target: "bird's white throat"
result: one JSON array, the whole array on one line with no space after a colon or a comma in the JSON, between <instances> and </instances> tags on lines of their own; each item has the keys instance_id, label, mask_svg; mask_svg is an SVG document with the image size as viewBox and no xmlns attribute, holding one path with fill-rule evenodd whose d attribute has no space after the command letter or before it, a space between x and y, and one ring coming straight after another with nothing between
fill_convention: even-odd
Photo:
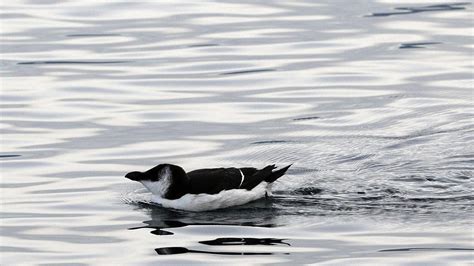
<instances>
[{"instance_id":1,"label":"bird's white throat","mask_svg":"<svg viewBox=\"0 0 474 266\"><path fill-rule=\"evenodd\" d=\"M158 174L158 181L154 181L146 180L140 181L142 184L144 186L154 195L161 197L165 196L171 184L171 171L168 167L164 167Z\"/></svg>"}]
</instances>

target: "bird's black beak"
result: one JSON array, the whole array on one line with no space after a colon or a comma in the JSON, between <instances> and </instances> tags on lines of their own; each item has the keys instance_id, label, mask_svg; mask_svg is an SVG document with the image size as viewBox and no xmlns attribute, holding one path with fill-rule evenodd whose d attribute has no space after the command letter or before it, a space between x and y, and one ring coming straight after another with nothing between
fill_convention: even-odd
<instances>
[{"instance_id":1,"label":"bird's black beak","mask_svg":"<svg viewBox=\"0 0 474 266\"><path fill-rule=\"evenodd\" d=\"M140 181L142 179L143 173L141 172L135 171L133 172L128 173L124 176L127 178L134 181Z\"/></svg>"}]
</instances>

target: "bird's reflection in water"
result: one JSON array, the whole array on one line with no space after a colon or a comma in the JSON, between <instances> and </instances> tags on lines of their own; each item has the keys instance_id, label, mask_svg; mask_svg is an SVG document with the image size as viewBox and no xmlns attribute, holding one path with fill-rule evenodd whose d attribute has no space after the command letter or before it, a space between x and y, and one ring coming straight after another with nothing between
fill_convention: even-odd
<instances>
[{"instance_id":1,"label":"bird's reflection in water","mask_svg":"<svg viewBox=\"0 0 474 266\"><path fill-rule=\"evenodd\" d=\"M281 244L289 246L292 246L288 243L282 241L285 239L267 238L217 238L217 239L205 241L199 241L199 243L207 245L216 246L237 245L276 245Z\"/></svg>"},{"instance_id":2,"label":"bird's reflection in water","mask_svg":"<svg viewBox=\"0 0 474 266\"><path fill-rule=\"evenodd\" d=\"M205 212L189 212L166 209L161 207L146 203L138 203L137 207L149 213L151 219L143 222L144 226L129 228L129 230L144 229L153 229L150 234L163 236L175 234L169 229L188 226L199 225L240 226L267 227L273 227L278 226L274 221L277 216L277 209L272 207L272 200L260 200L255 202L241 206L228 209ZM284 239L270 238L223 237L210 240L199 241L198 243L203 245L212 246L255 245L263 245L267 246L274 245L279 245L292 246L288 243L284 243ZM169 255L191 253L200 253L220 255L272 255L277 253L269 252L209 251L190 249L183 247L161 247L155 249L156 253L160 255ZM278 253L279 254L290 254L288 253Z\"/></svg>"},{"instance_id":3,"label":"bird's reflection in water","mask_svg":"<svg viewBox=\"0 0 474 266\"><path fill-rule=\"evenodd\" d=\"M292 246L288 243L283 242L284 239L268 238L217 238L217 239L205 241L200 241L198 243L213 246L221 246L244 245L275 245L282 244L288 246ZM161 248L156 248L155 251L160 255L170 255L188 253L200 253L222 255L272 255L277 253L267 252L240 252L236 251L232 252L212 251L193 250L182 247L163 247ZM277 254L282 254L287 255L290 253L279 253Z\"/></svg>"},{"instance_id":4,"label":"bird's reflection in water","mask_svg":"<svg viewBox=\"0 0 474 266\"><path fill-rule=\"evenodd\" d=\"M189 253L202 253L206 254L223 255L272 255L276 253L266 252L225 252L211 251L207 251L193 250L182 247L166 247L164 248L158 248L154 250L160 255L171 255ZM286 254L288 253L283 253Z\"/></svg>"},{"instance_id":5,"label":"bird's reflection in water","mask_svg":"<svg viewBox=\"0 0 474 266\"><path fill-rule=\"evenodd\" d=\"M137 203L136 206L145 211L150 215L151 219L142 222L147 225L129 228L129 230L144 229L156 229L150 232L155 235L172 235L173 233L166 229L177 228L192 225L217 225L267 227L273 227L277 226L274 221L277 216L277 209L272 207L272 200L263 199L245 205L227 209L204 212L191 212L167 209L148 203Z\"/></svg>"}]
</instances>

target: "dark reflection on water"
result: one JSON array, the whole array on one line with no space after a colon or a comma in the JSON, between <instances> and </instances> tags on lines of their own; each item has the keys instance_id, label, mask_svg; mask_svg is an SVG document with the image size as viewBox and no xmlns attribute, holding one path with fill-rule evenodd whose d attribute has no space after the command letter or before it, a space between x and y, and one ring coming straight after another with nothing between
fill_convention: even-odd
<instances>
[{"instance_id":1,"label":"dark reflection on water","mask_svg":"<svg viewBox=\"0 0 474 266\"><path fill-rule=\"evenodd\" d=\"M170 228L177 228L192 225L216 225L239 226L273 227L278 226L273 221L277 214L275 209L271 208L271 202L264 200L261 200L242 206L233 207L231 211L227 209L203 212L190 212L168 209L157 206L153 204L139 203L136 206L149 214L151 219L143 222L146 226L130 228L131 230L145 228L152 228L158 230Z\"/></svg>"},{"instance_id":2,"label":"dark reflection on water","mask_svg":"<svg viewBox=\"0 0 474 266\"><path fill-rule=\"evenodd\" d=\"M399 49L411 49L426 48L426 46L438 44L440 44L440 42L417 42L413 43L404 43L399 46Z\"/></svg>"},{"instance_id":3,"label":"dark reflection on water","mask_svg":"<svg viewBox=\"0 0 474 266\"><path fill-rule=\"evenodd\" d=\"M220 75L232 75L249 74L263 72L267 72L278 71L275 69L253 69L251 70L246 70L234 71L221 73Z\"/></svg>"},{"instance_id":4,"label":"dark reflection on water","mask_svg":"<svg viewBox=\"0 0 474 266\"><path fill-rule=\"evenodd\" d=\"M70 37L107 37L118 36L122 36L119 34L112 34L98 33L96 34L69 34L65 36Z\"/></svg>"},{"instance_id":5,"label":"dark reflection on water","mask_svg":"<svg viewBox=\"0 0 474 266\"><path fill-rule=\"evenodd\" d=\"M309 120L320 119L320 117L318 116L311 116L307 117L304 117L292 119L295 121L300 121Z\"/></svg>"},{"instance_id":6,"label":"dark reflection on water","mask_svg":"<svg viewBox=\"0 0 474 266\"><path fill-rule=\"evenodd\" d=\"M204 254L223 255L246 255L244 256L253 255L272 255L275 253L263 252L226 252L208 251L192 250L182 247L167 247L163 248L158 248L154 250L160 255L170 255L188 253L200 253Z\"/></svg>"},{"instance_id":7,"label":"dark reflection on water","mask_svg":"<svg viewBox=\"0 0 474 266\"><path fill-rule=\"evenodd\" d=\"M88 64L92 65L97 64L116 64L127 63L131 61L76 61L56 60L51 60L49 61L34 61L20 62L17 64L22 65L34 65L51 64L55 64L53 65L60 64L83 64L87 65Z\"/></svg>"},{"instance_id":8,"label":"dark reflection on water","mask_svg":"<svg viewBox=\"0 0 474 266\"><path fill-rule=\"evenodd\" d=\"M281 244L289 246L292 246L288 243L283 242L284 239L266 238L235 238L229 237L227 238L219 238L212 240L203 241L199 241L199 243L207 245L216 246L238 245L277 245Z\"/></svg>"},{"instance_id":9,"label":"dark reflection on water","mask_svg":"<svg viewBox=\"0 0 474 266\"><path fill-rule=\"evenodd\" d=\"M4 155L0 155L0 158L10 158L19 157L22 155L12 154L6 154Z\"/></svg>"},{"instance_id":10,"label":"dark reflection on water","mask_svg":"<svg viewBox=\"0 0 474 266\"><path fill-rule=\"evenodd\" d=\"M367 16L371 17L383 17L397 15L402 15L418 13L424 12L441 11L447 11L464 10L466 5L470 5L472 3L467 2L463 2L461 3L456 3L442 4L432 5L417 7L398 7L394 9L397 10L401 10L399 11L387 12L373 13Z\"/></svg>"},{"instance_id":11,"label":"dark reflection on water","mask_svg":"<svg viewBox=\"0 0 474 266\"><path fill-rule=\"evenodd\" d=\"M208 44L197 44L187 46L190 48L208 47L219 46L219 44L214 44L210 43Z\"/></svg>"},{"instance_id":12,"label":"dark reflection on water","mask_svg":"<svg viewBox=\"0 0 474 266\"><path fill-rule=\"evenodd\" d=\"M277 225L271 222L276 215L270 207L263 207L269 205L263 201L250 204L244 206L240 206L233 210L223 210L195 213L172 210L161 208L154 205L150 205L143 203L136 205L143 209L150 215L151 220L144 221L145 226L132 227L128 230L145 229L153 229L150 233L158 236L167 238L174 234L173 229L186 227L203 226L217 226L221 227L230 226L271 228ZM284 242L285 239L245 237L240 238L230 237L223 237L210 240L197 241L197 243L212 246L243 246L252 245L273 246L277 245L292 246L288 243ZM246 252L234 251L230 252L226 251L205 251L190 249L182 247L162 247L154 250L160 255L167 255L189 253L198 253L220 255L272 255L281 253L265 252Z\"/></svg>"},{"instance_id":13,"label":"dark reflection on water","mask_svg":"<svg viewBox=\"0 0 474 266\"><path fill-rule=\"evenodd\" d=\"M265 140L267 141L261 141L253 142L250 144L256 145L263 144L267 144L284 143L290 143L295 141L283 140Z\"/></svg>"}]
</instances>

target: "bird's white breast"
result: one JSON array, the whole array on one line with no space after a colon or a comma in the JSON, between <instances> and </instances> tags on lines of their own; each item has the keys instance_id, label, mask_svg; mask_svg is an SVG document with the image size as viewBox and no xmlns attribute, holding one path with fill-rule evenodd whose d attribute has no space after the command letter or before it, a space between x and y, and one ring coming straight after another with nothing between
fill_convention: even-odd
<instances>
[{"instance_id":1,"label":"bird's white breast","mask_svg":"<svg viewBox=\"0 0 474 266\"><path fill-rule=\"evenodd\" d=\"M152 197L152 201L161 205L164 207L169 208L191 211L205 211L212 210L245 204L261 198L265 196L268 184L267 182L262 182L252 190L238 189L224 190L217 194L187 194L180 198L173 200L165 199L155 194Z\"/></svg>"}]
</instances>

